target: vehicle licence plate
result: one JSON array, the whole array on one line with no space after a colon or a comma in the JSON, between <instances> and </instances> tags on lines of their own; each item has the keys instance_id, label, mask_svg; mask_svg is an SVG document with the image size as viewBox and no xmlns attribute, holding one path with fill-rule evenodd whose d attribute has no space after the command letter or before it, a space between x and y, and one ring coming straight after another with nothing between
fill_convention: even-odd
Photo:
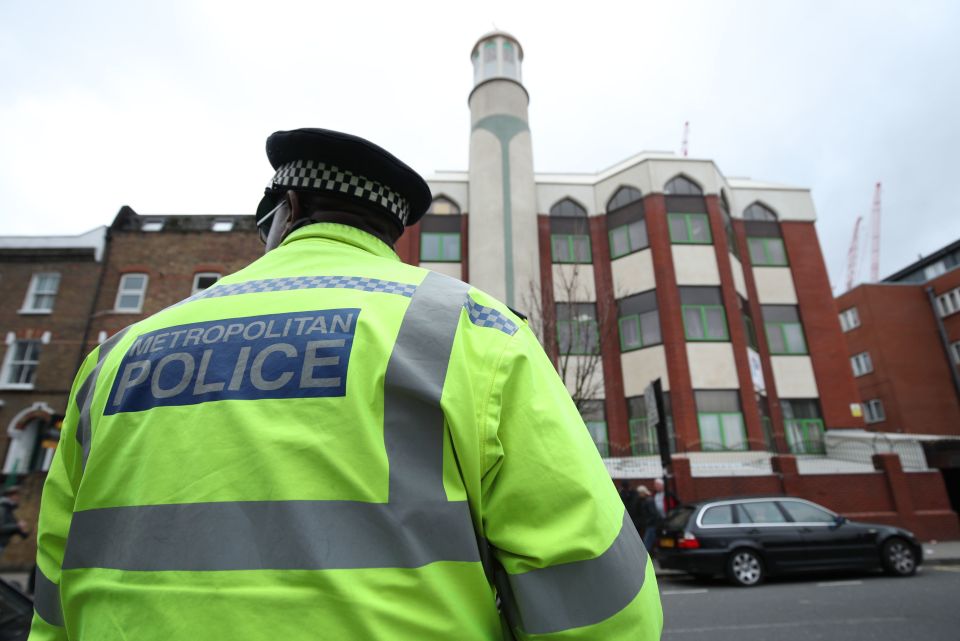
<instances>
[{"instance_id":1,"label":"vehicle licence plate","mask_svg":"<svg viewBox=\"0 0 960 641\"><path fill-rule=\"evenodd\" d=\"M659 542L660 547L667 548L671 548L675 546L675 540L668 538L661 538Z\"/></svg>"}]
</instances>

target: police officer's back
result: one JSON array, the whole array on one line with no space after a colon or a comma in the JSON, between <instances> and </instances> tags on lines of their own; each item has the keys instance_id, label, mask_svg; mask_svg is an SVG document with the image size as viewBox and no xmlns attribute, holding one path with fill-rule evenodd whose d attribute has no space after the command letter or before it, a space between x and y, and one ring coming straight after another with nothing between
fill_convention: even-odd
<instances>
[{"instance_id":1,"label":"police officer's back","mask_svg":"<svg viewBox=\"0 0 960 641\"><path fill-rule=\"evenodd\" d=\"M37 600L32 639L297 639L484 640L504 638L497 596L514 635L550 639L654 639L660 633L661 615L653 569L564 385L523 320L497 301L459 281L401 263L389 245L427 210L431 193L421 178L396 158L362 139L323 130L299 130L271 135L267 152L276 173L256 215L269 252L261 259L184 302L114 335L87 358L74 386L61 440L44 492L39 533Z\"/></svg>"}]
</instances>

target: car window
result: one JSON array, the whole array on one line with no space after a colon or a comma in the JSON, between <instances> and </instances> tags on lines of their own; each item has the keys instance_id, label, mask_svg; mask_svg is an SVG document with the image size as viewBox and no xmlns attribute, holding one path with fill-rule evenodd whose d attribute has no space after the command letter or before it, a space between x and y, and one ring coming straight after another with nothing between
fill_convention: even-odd
<instances>
[{"instance_id":1,"label":"car window","mask_svg":"<svg viewBox=\"0 0 960 641\"><path fill-rule=\"evenodd\" d=\"M743 517L741 521L748 523L762 524L777 523L785 523L786 519L773 501L758 501L739 504L739 508Z\"/></svg>"},{"instance_id":2,"label":"car window","mask_svg":"<svg viewBox=\"0 0 960 641\"><path fill-rule=\"evenodd\" d=\"M671 530L683 530L694 511L694 508L685 506L673 510L667 517L664 523L664 528Z\"/></svg>"},{"instance_id":3,"label":"car window","mask_svg":"<svg viewBox=\"0 0 960 641\"><path fill-rule=\"evenodd\" d=\"M732 505L727 505L713 506L705 510L701 518L702 525L730 525L734 523Z\"/></svg>"},{"instance_id":4,"label":"car window","mask_svg":"<svg viewBox=\"0 0 960 641\"><path fill-rule=\"evenodd\" d=\"M806 523L832 523L835 519L834 515L819 507L800 501L780 501L781 505L795 522Z\"/></svg>"}]
</instances>

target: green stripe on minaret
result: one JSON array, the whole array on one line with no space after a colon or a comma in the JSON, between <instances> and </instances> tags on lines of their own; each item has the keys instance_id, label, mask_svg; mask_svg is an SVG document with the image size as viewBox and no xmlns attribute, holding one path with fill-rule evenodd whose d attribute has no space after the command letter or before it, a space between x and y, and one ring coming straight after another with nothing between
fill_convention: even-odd
<instances>
[{"instance_id":1,"label":"green stripe on minaret","mask_svg":"<svg viewBox=\"0 0 960 641\"><path fill-rule=\"evenodd\" d=\"M518 134L529 130L527 123L523 120L514 116L499 114L495 114L482 119L473 126L473 130L484 129L496 136L501 146L503 215L505 255L506 305L515 306L514 293L514 277L512 239L512 209L509 152L509 142Z\"/></svg>"}]
</instances>

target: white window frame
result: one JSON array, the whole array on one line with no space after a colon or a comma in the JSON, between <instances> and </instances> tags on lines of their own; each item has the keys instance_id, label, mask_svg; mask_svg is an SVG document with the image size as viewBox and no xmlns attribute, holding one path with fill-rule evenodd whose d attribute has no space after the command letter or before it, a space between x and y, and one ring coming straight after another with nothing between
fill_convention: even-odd
<instances>
[{"instance_id":1,"label":"white window frame","mask_svg":"<svg viewBox=\"0 0 960 641\"><path fill-rule=\"evenodd\" d=\"M841 327L843 332L848 332L860 326L860 321L858 311L856 307L851 307L841 312L839 315Z\"/></svg>"},{"instance_id":2,"label":"white window frame","mask_svg":"<svg viewBox=\"0 0 960 641\"><path fill-rule=\"evenodd\" d=\"M942 259L928 265L924 269L924 274L925 280L931 280L947 272L947 268L945 263Z\"/></svg>"},{"instance_id":3,"label":"white window frame","mask_svg":"<svg viewBox=\"0 0 960 641\"><path fill-rule=\"evenodd\" d=\"M885 421L886 419L884 407L881 399L870 399L864 403L864 411L865 421L868 423L876 423Z\"/></svg>"},{"instance_id":4,"label":"white window frame","mask_svg":"<svg viewBox=\"0 0 960 641\"><path fill-rule=\"evenodd\" d=\"M215 272L199 272L194 275L194 277L191 291L191 295L194 295L203 290L198 287L200 279L204 277L214 277L218 280L222 278L222 274Z\"/></svg>"},{"instance_id":5,"label":"white window frame","mask_svg":"<svg viewBox=\"0 0 960 641\"><path fill-rule=\"evenodd\" d=\"M229 232L233 230L235 223L235 221L231 219L217 219L213 221L211 227L211 231L219 233Z\"/></svg>"},{"instance_id":6,"label":"white window frame","mask_svg":"<svg viewBox=\"0 0 960 641\"><path fill-rule=\"evenodd\" d=\"M870 357L869 352L865 351L850 357L851 364L853 371L855 377L863 376L874 371L871 357Z\"/></svg>"},{"instance_id":7,"label":"white window frame","mask_svg":"<svg viewBox=\"0 0 960 641\"><path fill-rule=\"evenodd\" d=\"M149 275L141 272L131 272L122 275L119 284L115 301L114 311L128 313L140 313L143 307L149 282ZM138 292L140 296L138 307L121 307L120 302L123 295L130 295ZM126 280L133 276L142 276L144 280L142 289L125 289L124 285Z\"/></svg>"},{"instance_id":8,"label":"white window frame","mask_svg":"<svg viewBox=\"0 0 960 641\"><path fill-rule=\"evenodd\" d=\"M951 315L960 311L960 288L955 288L937 297L937 302L938 312L941 318Z\"/></svg>"},{"instance_id":9,"label":"white window frame","mask_svg":"<svg viewBox=\"0 0 960 641\"><path fill-rule=\"evenodd\" d=\"M21 308L19 314L35 314L39 315L52 313L61 278L60 272L39 272L32 275L30 284ZM42 292L37 291L39 283L42 278L56 276L56 284L52 291ZM49 309L35 307L34 297L38 295L48 295L53 296L54 300Z\"/></svg>"},{"instance_id":10,"label":"white window frame","mask_svg":"<svg viewBox=\"0 0 960 641\"><path fill-rule=\"evenodd\" d=\"M29 390L34 389L35 383L6 382L15 363L14 358L19 343L37 343L38 352L36 361L23 360L16 363L33 363L33 379L36 380L36 370L39 364L40 355L39 351L42 340L15 339L8 342L7 350L0 373L0 389L21 390Z\"/></svg>"}]
</instances>

